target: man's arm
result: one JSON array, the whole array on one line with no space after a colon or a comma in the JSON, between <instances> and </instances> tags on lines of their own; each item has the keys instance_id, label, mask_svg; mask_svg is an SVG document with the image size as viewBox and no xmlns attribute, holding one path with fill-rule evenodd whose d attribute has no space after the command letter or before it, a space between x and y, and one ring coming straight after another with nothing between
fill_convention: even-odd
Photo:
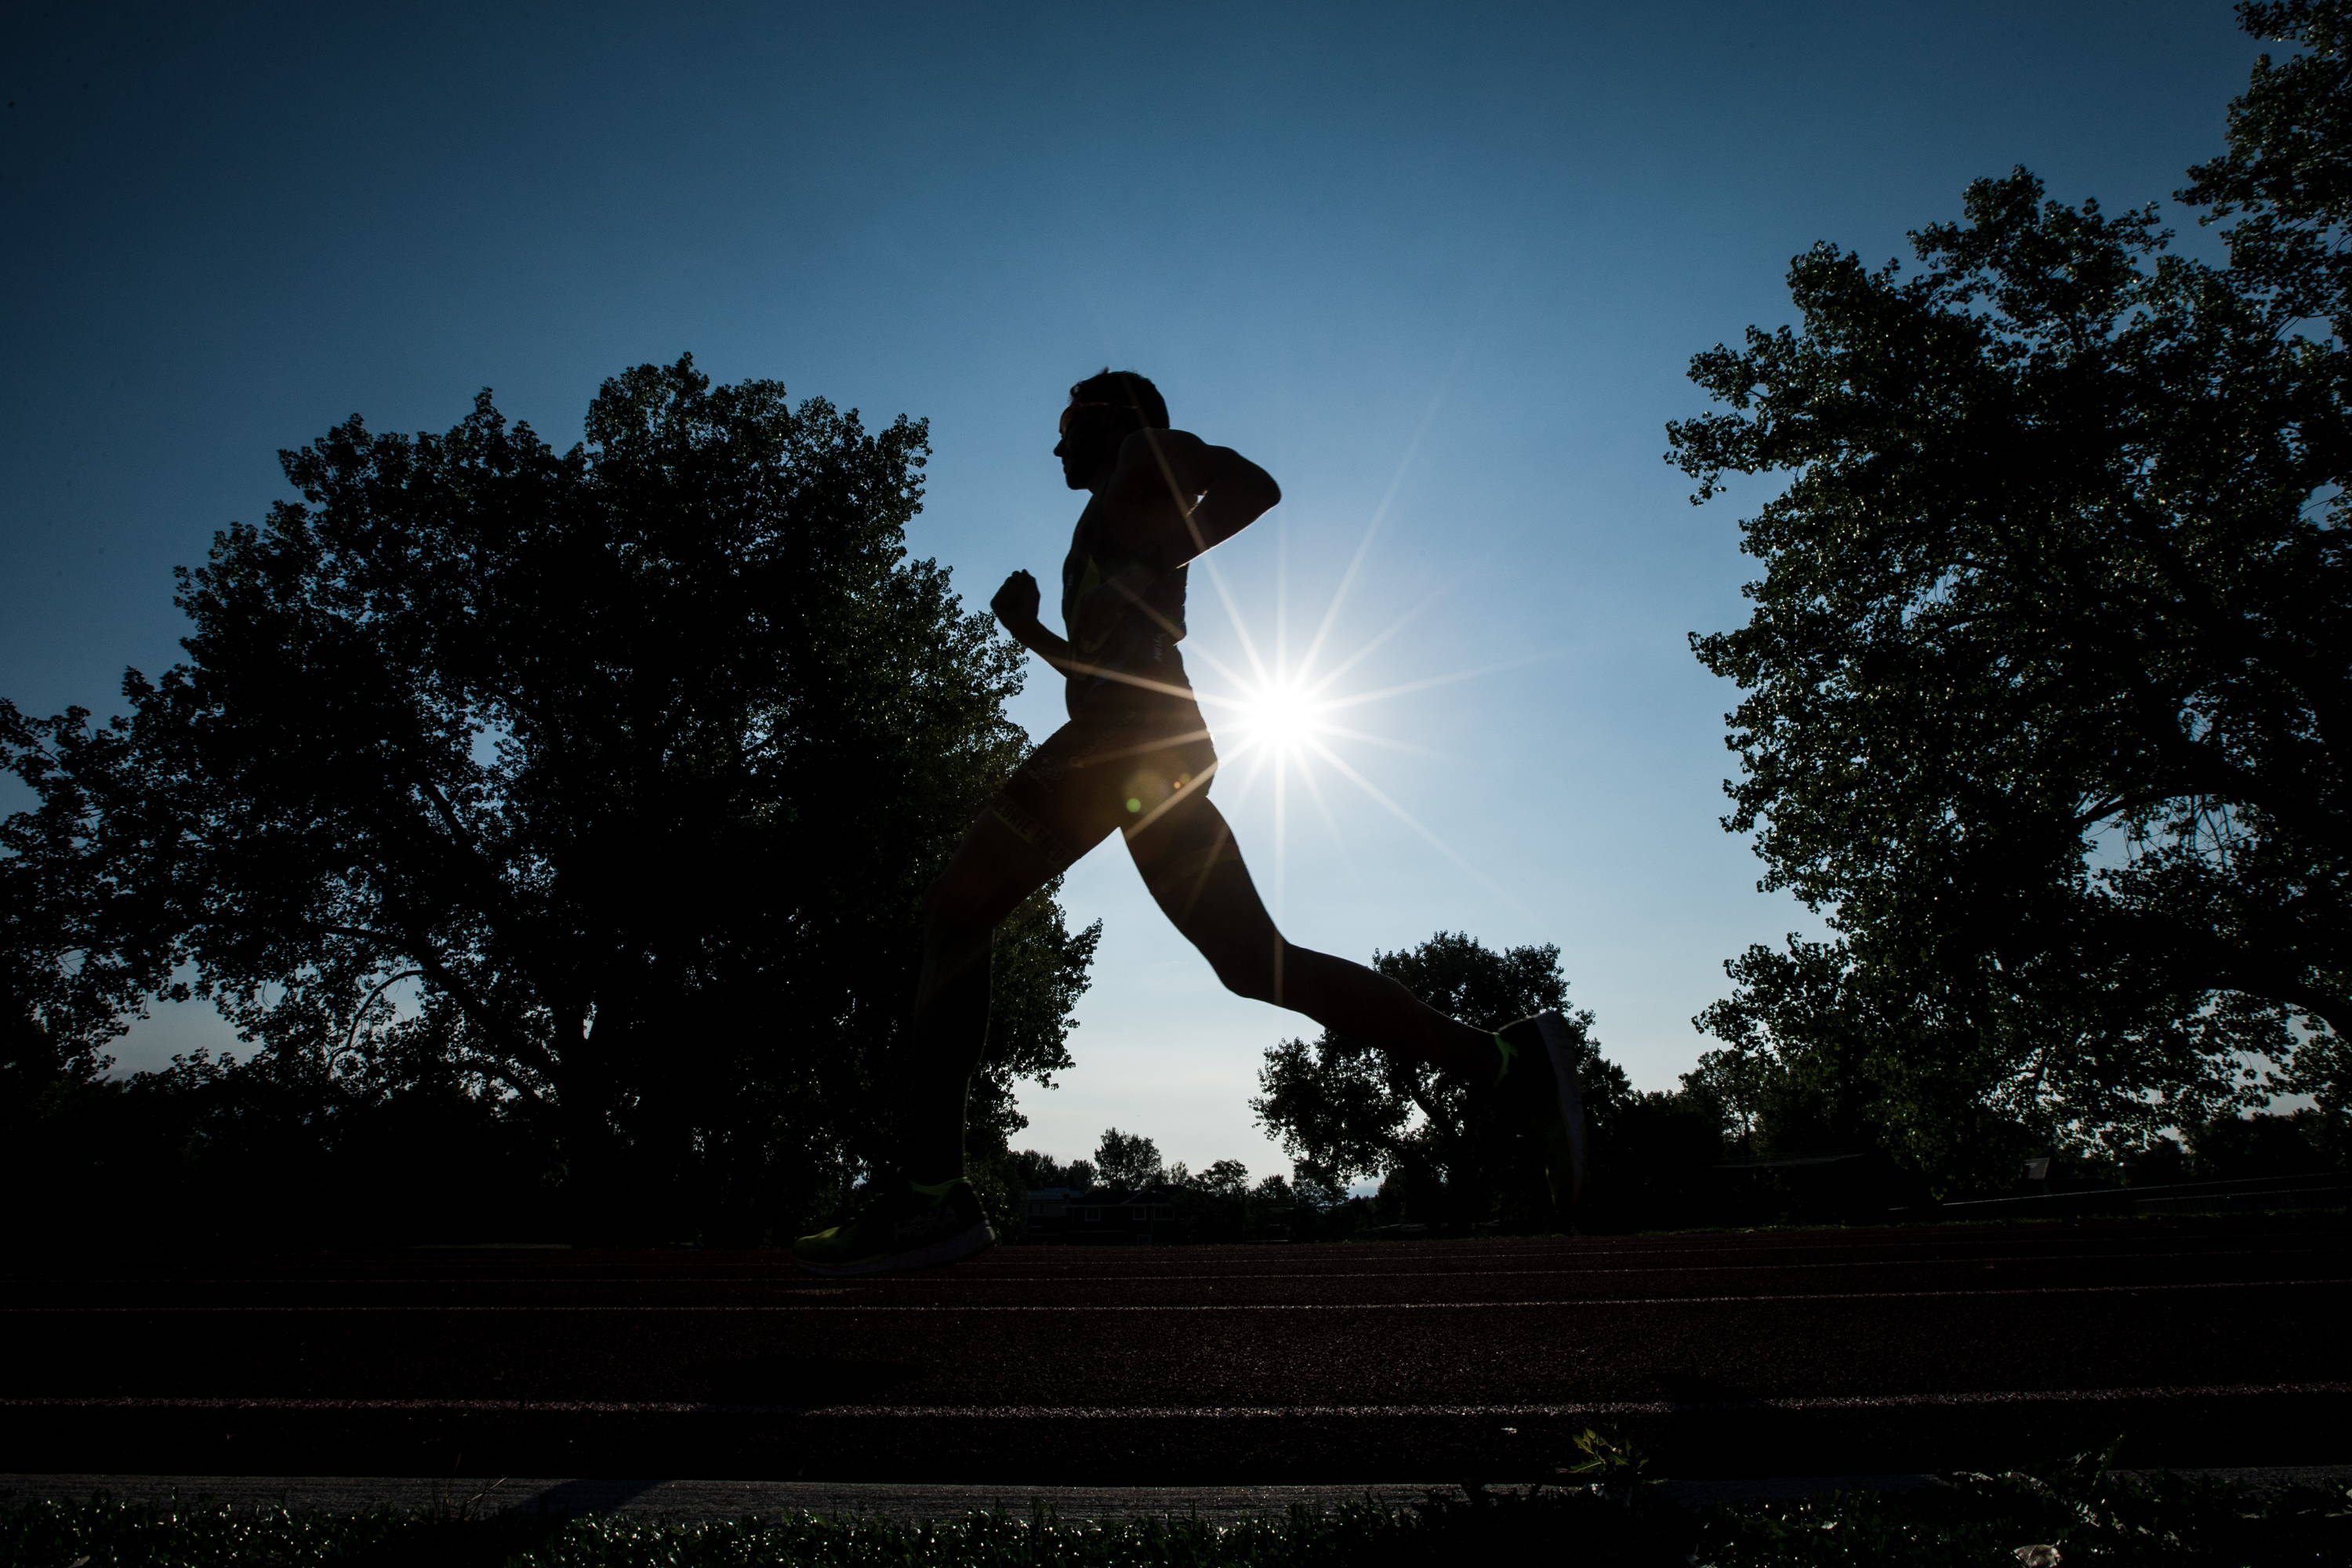
<instances>
[{"instance_id":1,"label":"man's arm","mask_svg":"<svg viewBox=\"0 0 2352 1568\"><path fill-rule=\"evenodd\" d=\"M1072 645L1043 626L1040 616L1041 594L1036 581L1026 570L1012 573L991 601L991 607L997 619L1016 640L1062 673L1071 673L1077 663Z\"/></svg>"},{"instance_id":2,"label":"man's arm","mask_svg":"<svg viewBox=\"0 0 2352 1568\"><path fill-rule=\"evenodd\" d=\"M1120 543L1139 552L1159 547L1164 570L1179 566L1217 546L1279 503L1281 493L1271 475L1231 448L1210 446L1188 432L1144 428L1125 438L1113 478L1100 499L1109 510L1108 528Z\"/></svg>"}]
</instances>

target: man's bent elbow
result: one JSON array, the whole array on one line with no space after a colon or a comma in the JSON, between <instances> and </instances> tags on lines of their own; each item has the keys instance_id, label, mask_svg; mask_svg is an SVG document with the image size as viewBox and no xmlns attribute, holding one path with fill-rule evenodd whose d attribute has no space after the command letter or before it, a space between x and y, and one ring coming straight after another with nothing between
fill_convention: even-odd
<instances>
[{"instance_id":1,"label":"man's bent elbow","mask_svg":"<svg viewBox=\"0 0 2352 1568\"><path fill-rule=\"evenodd\" d=\"M1271 477L1253 467L1245 471L1223 477L1209 491L1209 496L1243 517L1245 522L1255 519L1278 505L1282 498L1281 491Z\"/></svg>"},{"instance_id":2,"label":"man's bent elbow","mask_svg":"<svg viewBox=\"0 0 2352 1568\"><path fill-rule=\"evenodd\" d=\"M1245 459L1239 459L1236 471L1232 476L1235 489L1246 497L1261 512L1271 510L1282 500L1282 493L1273 476L1261 467Z\"/></svg>"}]
</instances>

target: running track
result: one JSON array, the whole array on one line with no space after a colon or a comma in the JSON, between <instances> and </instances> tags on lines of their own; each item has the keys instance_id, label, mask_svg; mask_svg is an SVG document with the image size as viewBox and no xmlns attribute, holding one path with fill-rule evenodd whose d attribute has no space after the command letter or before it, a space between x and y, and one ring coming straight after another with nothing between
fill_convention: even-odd
<instances>
[{"instance_id":1,"label":"running track","mask_svg":"<svg viewBox=\"0 0 2352 1568\"><path fill-rule=\"evenodd\" d=\"M1284 1247L1004 1248L948 1271L856 1282L803 1279L767 1253L418 1250L17 1267L0 1277L0 1472L645 1475L1082 1485L1549 1479L1588 1425L1629 1435L1676 1476L1882 1472L2031 1464L2126 1436L2126 1463L2195 1465L2321 1464L2352 1459L2352 1258L2341 1214L2300 1217Z\"/></svg>"}]
</instances>

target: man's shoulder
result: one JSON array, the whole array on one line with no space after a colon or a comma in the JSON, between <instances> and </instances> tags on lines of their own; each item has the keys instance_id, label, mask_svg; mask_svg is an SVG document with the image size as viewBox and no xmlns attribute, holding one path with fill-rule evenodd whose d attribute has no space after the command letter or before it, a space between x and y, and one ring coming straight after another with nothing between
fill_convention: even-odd
<instances>
[{"instance_id":1,"label":"man's shoulder","mask_svg":"<svg viewBox=\"0 0 2352 1568\"><path fill-rule=\"evenodd\" d=\"M1122 453L1139 450L1148 451L1158 446L1160 449L1194 451L1205 450L1208 445L1198 436L1189 431L1161 427L1143 427L1131 432L1122 439Z\"/></svg>"},{"instance_id":2,"label":"man's shoulder","mask_svg":"<svg viewBox=\"0 0 2352 1568\"><path fill-rule=\"evenodd\" d=\"M1192 432L1181 429L1145 427L1129 433L1122 441L1121 460L1153 458L1197 460L1218 449Z\"/></svg>"}]
</instances>

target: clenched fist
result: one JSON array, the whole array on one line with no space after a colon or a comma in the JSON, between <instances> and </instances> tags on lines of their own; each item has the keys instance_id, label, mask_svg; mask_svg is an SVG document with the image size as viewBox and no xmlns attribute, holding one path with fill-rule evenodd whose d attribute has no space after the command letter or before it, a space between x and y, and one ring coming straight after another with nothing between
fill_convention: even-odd
<instances>
[{"instance_id":1,"label":"clenched fist","mask_svg":"<svg viewBox=\"0 0 2352 1568\"><path fill-rule=\"evenodd\" d=\"M992 599L990 606L998 620L1009 629L1034 624L1038 618L1041 601L1039 584L1029 572L1022 570L1010 574Z\"/></svg>"}]
</instances>

